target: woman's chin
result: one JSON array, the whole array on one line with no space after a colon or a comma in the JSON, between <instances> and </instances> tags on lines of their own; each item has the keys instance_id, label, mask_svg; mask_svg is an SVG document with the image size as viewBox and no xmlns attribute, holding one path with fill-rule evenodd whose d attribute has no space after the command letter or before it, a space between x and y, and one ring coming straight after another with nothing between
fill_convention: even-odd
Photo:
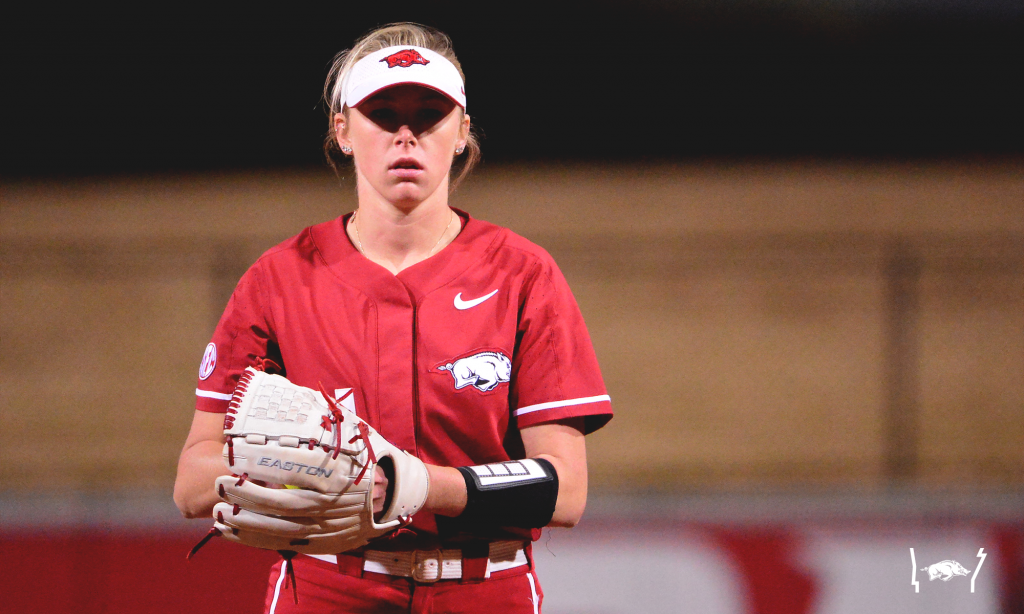
<instances>
[{"instance_id":1,"label":"woman's chin","mask_svg":"<svg viewBox=\"0 0 1024 614\"><path fill-rule=\"evenodd\" d=\"M404 181L390 187L384 194L388 201L399 207L404 208L417 205L430 197L438 186L434 186L434 190L431 190L426 186L418 182L406 182Z\"/></svg>"}]
</instances>

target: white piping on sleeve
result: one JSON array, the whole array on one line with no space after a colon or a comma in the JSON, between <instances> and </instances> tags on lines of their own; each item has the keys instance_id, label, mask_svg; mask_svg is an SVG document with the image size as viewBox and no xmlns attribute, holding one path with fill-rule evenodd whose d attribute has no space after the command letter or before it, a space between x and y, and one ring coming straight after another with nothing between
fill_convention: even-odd
<instances>
[{"instance_id":1,"label":"white piping on sleeve","mask_svg":"<svg viewBox=\"0 0 1024 614\"><path fill-rule=\"evenodd\" d=\"M219 393L215 392L201 390L197 388L196 393L197 396L222 400L226 400L230 401L232 397L232 394Z\"/></svg>"},{"instance_id":2,"label":"white piping on sleeve","mask_svg":"<svg viewBox=\"0 0 1024 614\"><path fill-rule=\"evenodd\" d=\"M548 409L608 401L610 402L610 395L599 395L588 397L542 403L520 408L514 411L514 415L518 416L536 411Z\"/></svg>"}]
</instances>

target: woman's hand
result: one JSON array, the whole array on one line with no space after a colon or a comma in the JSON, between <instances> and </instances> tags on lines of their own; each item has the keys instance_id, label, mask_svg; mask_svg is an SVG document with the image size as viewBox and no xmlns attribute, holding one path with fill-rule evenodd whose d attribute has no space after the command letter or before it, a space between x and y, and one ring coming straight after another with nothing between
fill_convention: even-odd
<instances>
[{"instance_id":1,"label":"woman's hand","mask_svg":"<svg viewBox=\"0 0 1024 614\"><path fill-rule=\"evenodd\" d=\"M385 472L379 464L375 468L374 476L373 499L373 510L374 514L379 514L383 512L389 483L389 481Z\"/></svg>"}]
</instances>

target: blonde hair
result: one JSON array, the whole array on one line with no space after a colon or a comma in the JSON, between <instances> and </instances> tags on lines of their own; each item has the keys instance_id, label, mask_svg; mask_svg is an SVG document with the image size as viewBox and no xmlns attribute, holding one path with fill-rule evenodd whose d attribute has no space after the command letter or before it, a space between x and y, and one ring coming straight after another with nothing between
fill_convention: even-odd
<instances>
[{"instance_id":1,"label":"blonde hair","mask_svg":"<svg viewBox=\"0 0 1024 614\"><path fill-rule=\"evenodd\" d=\"M339 149L333 117L338 113L347 113L343 99L342 84L356 62L374 52L392 46L406 45L427 48L445 57L454 65L465 83L465 76L452 48L452 42L447 35L433 28L410 22L402 22L387 25L377 29L360 38L351 49L342 51L335 56L324 86L323 98L327 108L329 130L324 142L324 151L328 164L337 172L347 158ZM464 158L456 176L450 183L449 190L453 191L469 173L482 156L477 136L471 127L466 145Z\"/></svg>"}]
</instances>

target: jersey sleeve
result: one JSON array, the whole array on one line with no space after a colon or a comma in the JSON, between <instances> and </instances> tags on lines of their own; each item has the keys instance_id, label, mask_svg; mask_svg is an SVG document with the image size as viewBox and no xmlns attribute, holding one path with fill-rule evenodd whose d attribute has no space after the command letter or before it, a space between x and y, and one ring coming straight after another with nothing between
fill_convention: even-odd
<instances>
[{"instance_id":1,"label":"jersey sleeve","mask_svg":"<svg viewBox=\"0 0 1024 614\"><path fill-rule=\"evenodd\" d=\"M584 417L586 434L604 426L612 417L611 402L602 378L593 346L578 306L564 277L552 259L548 256L537 264L537 269L529 282L524 285L516 348L513 359L510 393L510 407L519 428L566 418Z\"/></svg>"},{"instance_id":2,"label":"jersey sleeve","mask_svg":"<svg viewBox=\"0 0 1024 614\"><path fill-rule=\"evenodd\" d=\"M245 368L254 364L258 358L270 358L280 363L279 354L268 309L261 284L260 265L259 260L243 276L236 287L206 349L199 371L199 377L196 390L196 410L217 413L225 413L232 394L241 374Z\"/></svg>"}]
</instances>

